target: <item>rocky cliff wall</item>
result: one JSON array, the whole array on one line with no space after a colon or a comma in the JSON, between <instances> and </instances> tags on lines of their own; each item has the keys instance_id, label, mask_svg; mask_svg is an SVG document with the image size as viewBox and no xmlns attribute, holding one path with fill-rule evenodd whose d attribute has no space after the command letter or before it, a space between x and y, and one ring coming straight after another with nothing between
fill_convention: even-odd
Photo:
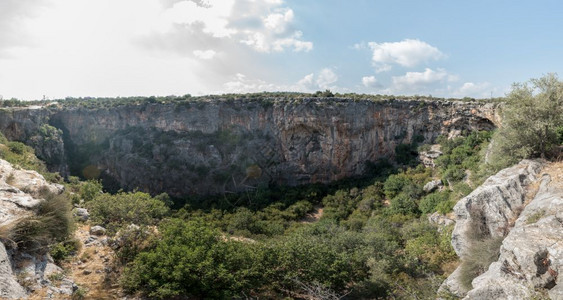
<instances>
[{"instance_id":1,"label":"rocky cliff wall","mask_svg":"<svg viewBox=\"0 0 563 300\"><path fill-rule=\"evenodd\" d=\"M503 170L490 178L468 196L458 202L454 209L456 216L456 225L452 235L452 244L463 262L470 255L475 256L474 249L469 246L477 240L471 234L478 228L485 229L484 238L499 238L503 242L495 249L489 249L497 254L490 265L485 268L485 272L472 280L469 289L461 284L463 276L461 267L451 274L441 287L442 291L448 291L463 299L563 299L563 278L558 276L563 270L563 216L561 212L563 208L563 162L548 164L526 160L513 167Z\"/></svg>"},{"instance_id":2,"label":"rocky cliff wall","mask_svg":"<svg viewBox=\"0 0 563 300\"><path fill-rule=\"evenodd\" d=\"M563 245L562 241L563 233L563 178L562 171L563 164L555 163L542 170L542 176L538 179L539 189L532 201L526 206L516 221L514 227L503 240L498 259L490 265L487 271L472 281L473 289L467 293L466 299L563 299L563 277L558 276L563 270Z\"/></svg>"},{"instance_id":3,"label":"rocky cliff wall","mask_svg":"<svg viewBox=\"0 0 563 300\"><path fill-rule=\"evenodd\" d=\"M402 143L411 143L415 138L428 142L443 134L453 136L465 130L493 129L499 122L497 105L491 104L439 101L435 102L411 101L361 101L313 98L291 100L279 99L219 101L215 100L181 103L129 105L111 108L88 109L80 108L1 111L0 128L9 138L29 142L30 138L39 136L37 129L46 123L62 131L49 140L58 142L46 146L44 139L34 144L40 158L47 159L52 169L62 171L69 165L71 173L104 178L106 183L112 182L125 189L137 188L154 193L165 191L175 196L235 191L270 182L293 185L317 182L327 182L362 173L366 162L374 162L381 158L393 158L395 146Z\"/></svg>"}]
</instances>

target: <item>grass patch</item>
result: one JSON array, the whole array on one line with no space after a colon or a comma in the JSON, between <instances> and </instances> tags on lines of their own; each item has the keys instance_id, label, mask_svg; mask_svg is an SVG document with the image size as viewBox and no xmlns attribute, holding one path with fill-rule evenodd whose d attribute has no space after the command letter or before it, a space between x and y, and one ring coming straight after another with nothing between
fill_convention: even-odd
<instances>
[{"instance_id":1,"label":"grass patch","mask_svg":"<svg viewBox=\"0 0 563 300\"><path fill-rule=\"evenodd\" d=\"M464 257L460 266L460 282L464 288L469 290L472 289L472 280L486 271L490 264L498 259L498 257L503 238L490 238L482 240L473 241L467 255Z\"/></svg>"},{"instance_id":2,"label":"grass patch","mask_svg":"<svg viewBox=\"0 0 563 300\"><path fill-rule=\"evenodd\" d=\"M543 210L539 210L541 211L538 211L529 216L526 221L526 224L531 224L535 223L541 219L541 218L545 216L545 211Z\"/></svg>"},{"instance_id":3,"label":"grass patch","mask_svg":"<svg viewBox=\"0 0 563 300\"><path fill-rule=\"evenodd\" d=\"M44 253L48 250L48 246L54 243L67 240L71 235L74 229L74 225L71 213L71 204L64 194L60 195L51 195L46 196L46 200L40 203L36 209L37 210L35 215L20 219L13 227L11 231L7 234L9 238L17 248L36 253Z\"/></svg>"}]
</instances>

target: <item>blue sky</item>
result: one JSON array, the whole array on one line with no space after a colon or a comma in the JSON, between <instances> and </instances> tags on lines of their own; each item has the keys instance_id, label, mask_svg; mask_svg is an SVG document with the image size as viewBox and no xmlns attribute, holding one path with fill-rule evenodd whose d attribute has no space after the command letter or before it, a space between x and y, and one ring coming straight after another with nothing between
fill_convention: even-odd
<instances>
[{"instance_id":1,"label":"blue sky","mask_svg":"<svg viewBox=\"0 0 563 300\"><path fill-rule=\"evenodd\" d=\"M34 99L73 96L115 96L188 94L197 95L236 92L285 91L311 92L327 89L339 92L406 95L429 95L447 97L484 97L505 95L513 82L522 82L549 72L561 72L563 47L563 5L557 1L463 1L270 0L0 0L0 94L5 98Z\"/></svg>"}]
</instances>

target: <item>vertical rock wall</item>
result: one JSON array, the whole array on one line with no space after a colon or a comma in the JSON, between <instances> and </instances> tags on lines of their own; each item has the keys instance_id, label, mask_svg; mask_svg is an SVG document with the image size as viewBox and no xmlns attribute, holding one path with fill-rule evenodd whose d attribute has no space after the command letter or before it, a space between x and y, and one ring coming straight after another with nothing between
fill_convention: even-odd
<instances>
[{"instance_id":1,"label":"vertical rock wall","mask_svg":"<svg viewBox=\"0 0 563 300\"><path fill-rule=\"evenodd\" d=\"M289 99L242 100L224 101L216 100L162 104L151 103L98 109L74 108L51 110L42 113L18 111L5 114L6 120L0 123L0 129L13 139L25 140L34 135L33 127L45 122L61 130L59 148L49 146L49 151L43 150L45 143L37 143L36 148L42 158L50 158L52 169L63 170L68 165L71 173L103 178L106 183L113 182L116 186L128 189L136 188L154 193L165 191L175 196L244 190L248 187L270 182L293 185L318 182L326 182L361 174L367 162L374 162L382 158L393 158L395 146L402 143L410 143L417 139L428 142L443 134L454 136L462 131L492 129L499 122L497 105L491 104L439 101L435 102L413 101L358 101L331 98ZM28 115L33 115L32 121L25 121ZM64 163L57 161L63 155Z\"/></svg>"}]
</instances>

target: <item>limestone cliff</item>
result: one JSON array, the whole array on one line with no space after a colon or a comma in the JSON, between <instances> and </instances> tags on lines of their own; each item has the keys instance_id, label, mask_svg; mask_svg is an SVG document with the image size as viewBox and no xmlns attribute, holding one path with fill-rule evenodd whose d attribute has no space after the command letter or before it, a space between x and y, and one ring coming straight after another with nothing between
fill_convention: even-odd
<instances>
[{"instance_id":1,"label":"limestone cliff","mask_svg":"<svg viewBox=\"0 0 563 300\"><path fill-rule=\"evenodd\" d=\"M150 103L109 108L22 109L0 112L0 128L9 138L29 142L31 137L42 137L38 130L45 123L62 131L51 134L54 144L46 144L44 138L34 145L40 158L47 161L52 170L66 171L69 166L71 173L103 178L106 184L113 183L120 188L129 189L137 188L153 193L166 192L175 196L237 191L271 182L293 185L317 182L327 182L363 173L366 162L374 162L381 158L393 158L396 145L417 139L429 142L442 134L453 136L467 130L491 129L500 123L496 104L438 101L433 102L392 100L376 102L367 100L358 101L332 98L312 98L307 99L217 100L201 100L178 103Z\"/></svg>"},{"instance_id":2,"label":"limestone cliff","mask_svg":"<svg viewBox=\"0 0 563 300\"><path fill-rule=\"evenodd\" d=\"M493 176L466 198L460 200L454 209L458 220L452 236L452 244L462 260L468 255L468 245L474 240L467 234L473 230L468 227L481 223L489 235L503 238L498 257L483 273L471 282L472 288L466 291L460 284L461 269L456 270L444 283L441 289L450 291L466 299L563 299L563 280L558 276L563 270L563 247L561 243L563 234L563 179L561 163L553 163L544 167L540 162L524 161L518 165L504 170Z\"/></svg>"}]
</instances>

